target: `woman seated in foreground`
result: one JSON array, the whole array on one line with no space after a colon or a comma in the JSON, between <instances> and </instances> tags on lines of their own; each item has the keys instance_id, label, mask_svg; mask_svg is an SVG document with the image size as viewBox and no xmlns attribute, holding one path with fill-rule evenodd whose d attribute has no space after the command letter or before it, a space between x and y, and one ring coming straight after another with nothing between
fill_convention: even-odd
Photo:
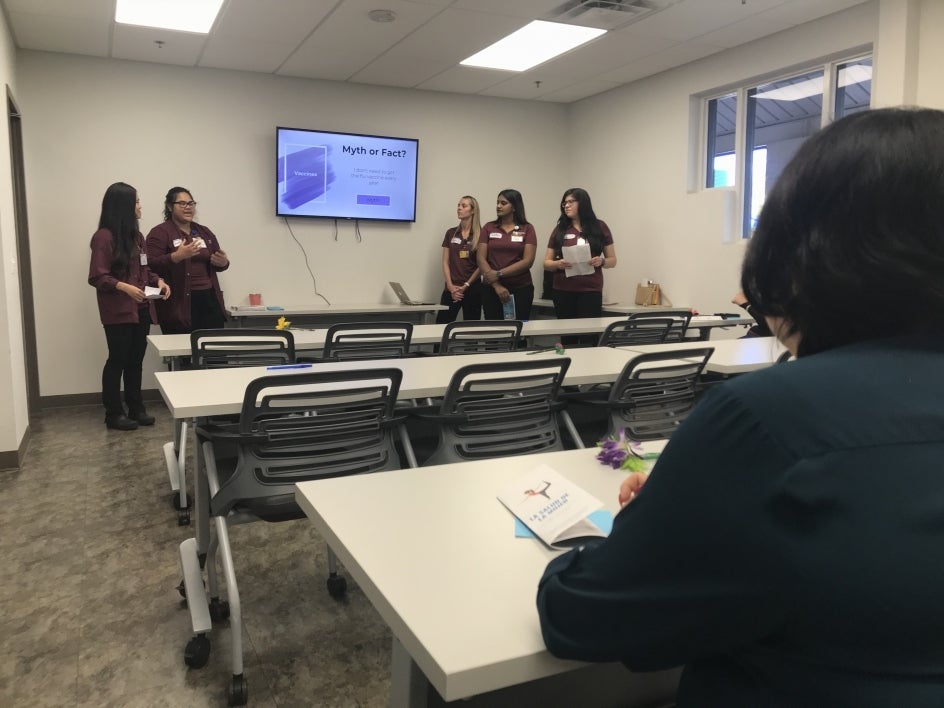
<instances>
[{"instance_id":1,"label":"woman seated in foreground","mask_svg":"<svg viewBox=\"0 0 944 708\"><path fill-rule=\"evenodd\" d=\"M944 698L944 354L944 111L884 109L855 114L826 127L803 144L768 196L743 265L742 291L797 360L735 379L710 391L677 431L648 479L632 475L619 491L623 507L608 539L555 558L539 584L538 607L545 643L555 656L592 661L621 661L636 671L685 665L678 693L678 706L943 706Z\"/></svg>"}]
</instances>

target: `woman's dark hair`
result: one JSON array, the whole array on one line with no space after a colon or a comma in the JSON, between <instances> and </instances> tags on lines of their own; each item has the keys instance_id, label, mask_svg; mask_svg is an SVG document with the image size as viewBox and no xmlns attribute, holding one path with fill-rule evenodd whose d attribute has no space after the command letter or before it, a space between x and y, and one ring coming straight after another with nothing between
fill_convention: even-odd
<instances>
[{"instance_id":1,"label":"woman's dark hair","mask_svg":"<svg viewBox=\"0 0 944 708\"><path fill-rule=\"evenodd\" d=\"M504 189L499 192L498 196L504 197L512 205L514 218L516 224L523 225L529 224L526 218L522 195L517 190L511 189Z\"/></svg>"},{"instance_id":2,"label":"woman's dark hair","mask_svg":"<svg viewBox=\"0 0 944 708\"><path fill-rule=\"evenodd\" d=\"M858 113L835 122L808 139L794 156L767 197L742 268L742 288L750 303L764 315L784 317L785 334L800 333L798 355L807 355L862 340L921 333L944 334L944 112L927 109L888 108Z\"/></svg>"},{"instance_id":3,"label":"woman's dark hair","mask_svg":"<svg viewBox=\"0 0 944 708\"><path fill-rule=\"evenodd\" d=\"M113 242L113 258L110 267L112 273L119 275L127 275L130 262L136 250L136 238L139 228L136 212L137 189L123 182L115 182L107 188L103 198L98 228L107 230L111 233Z\"/></svg>"},{"instance_id":4,"label":"woman's dark hair","mask_svg":"<svg viewBox=\"0 0 944 708\"><path fill-rule=\"evenodd\" d=\"M565 215L563 202L569 197L577 201L578 217L581 227L582 234L589 244L593 256L601 255L604 247L604 236L598 219L593 211L591 199L587 191L581 188L570 188L563 193L560 206L561 214L554 230L556 256L562 257L563 238L566 231L572 224L571 219Z\"/></svg>"},{"instance_id":5,"label":"woman's dark hair","mask_svg":"<svg viewBox=\"0 0 944 708\"><path fill-rule=\"evenodd\" d=\"M193 200L192 193L188 189L178 186L170 188L165 197L164 208L164 221L170 220L172 213L172 205L177 200L177 196L181 193L186 193Z\"/></svg>"}]
</instances>

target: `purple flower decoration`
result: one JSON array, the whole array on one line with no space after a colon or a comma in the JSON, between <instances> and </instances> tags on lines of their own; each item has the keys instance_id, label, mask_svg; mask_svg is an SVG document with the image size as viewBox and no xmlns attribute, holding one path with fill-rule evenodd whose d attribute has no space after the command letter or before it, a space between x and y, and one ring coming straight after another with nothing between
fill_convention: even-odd
<instances>
[{"instance_id":1,"label":"purple flower decoration","mask_svg":"<svg viewBox=\"0 0 944 708\"><path fill-rule=\"evenodd\" d=\"M626 440L625 430L621 429L617 438L609 437L605 438L598 443L599 451L596 459L603 464L608 465L615 469L623 469L633 471L641 471L646 468L642 458L642 449L638 442Z\"/></svg>"}]
</instances>

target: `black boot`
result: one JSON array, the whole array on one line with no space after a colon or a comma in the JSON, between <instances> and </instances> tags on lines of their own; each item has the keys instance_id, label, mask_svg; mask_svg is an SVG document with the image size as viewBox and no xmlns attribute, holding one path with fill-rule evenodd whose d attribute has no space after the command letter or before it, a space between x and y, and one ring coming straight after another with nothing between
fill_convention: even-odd
<instances>
[{"instance_id":1,"label":"black boot","mask_svg":"<svg viewBox=\"0 0 944 708\"><path fill-rule=\"evenodd\" d=\"M128 417L141 426L150 426L154 424L155 420L154 416L148 414L144 408L132 410L129 409Z\"/></svg>"},{"instance_id":2,"label":"black boot","mask_svg":"<svg viewBox=\"0 0 944 708\"><path fill-rule=\"evenodd\" d=\"M123 413L118 415L110 415L106 416L105 421L106 426L111 429L130 431L138 428L138 422L126 416Z\"/></svg>"}]
</instances>

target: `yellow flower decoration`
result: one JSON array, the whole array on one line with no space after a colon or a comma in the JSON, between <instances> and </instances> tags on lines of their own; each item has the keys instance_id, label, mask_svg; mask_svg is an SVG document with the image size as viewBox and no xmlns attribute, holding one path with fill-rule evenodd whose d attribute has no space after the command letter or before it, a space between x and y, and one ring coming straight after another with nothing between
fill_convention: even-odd
<instances>
[{"instance_id":1,"label":"yellow flower decoration","mask_svg":"<svg viewBox=\"0 0 944 708\"><path fill-rule=\"evenodd\" d=\"M278 320L276 325L276 329L281 330L289 329L291 325L291 322L287 320L284 316L280 316Z\"/></svg>"}]
</instances>

